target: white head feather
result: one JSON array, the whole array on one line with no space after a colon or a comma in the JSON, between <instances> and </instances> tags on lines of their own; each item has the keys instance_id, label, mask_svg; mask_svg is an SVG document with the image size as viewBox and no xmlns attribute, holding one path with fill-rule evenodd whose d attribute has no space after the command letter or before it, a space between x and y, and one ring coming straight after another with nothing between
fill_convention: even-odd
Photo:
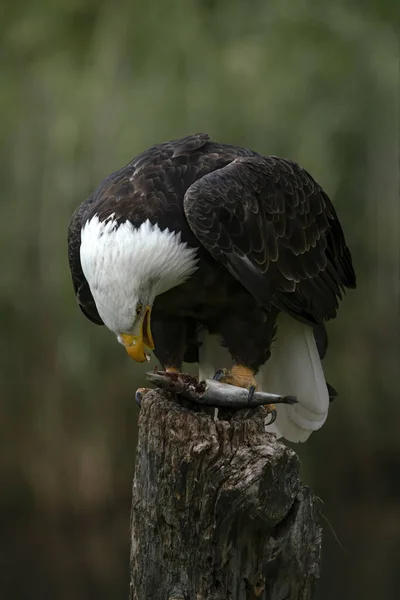
<instances>
[{"instance_id":1,"label":"white head feather","mask_svg":"<svg viewBox=\"0 0 400 600\"><path fill-rule=\"evenodd\" d=\"M181 234L164 230L146 220L137 230L130 221L119 224L114 220L114 215L101 222L96 214L82 227L80 255L82 269L88 283L100 316L107 327L118 335L123 332L130 333L134 328L136 317L136 308L139 303L152 306L156 296L185 282L197 269L196 249L191 248L181 241Z\"/></svg>"}]
</instances>

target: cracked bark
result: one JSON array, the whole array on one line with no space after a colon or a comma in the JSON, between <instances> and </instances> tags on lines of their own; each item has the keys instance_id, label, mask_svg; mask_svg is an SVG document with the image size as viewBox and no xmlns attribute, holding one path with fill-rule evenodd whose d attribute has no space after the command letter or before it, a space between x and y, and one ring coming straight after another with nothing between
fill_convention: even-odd
<instances>
[{"instance_id":1,"label":"cracked bark","mask_svg":"<svg viewBox=\"0 0 400 600\"><path fill-rule=\"evenodd\" d=\"M139 437L134 480L131 522L131 600L307 600L312 597L319 570L321 543L321 532L315 498L309 488L302 486L299 477L299 458L293 451L264 431L264 413L262 408L223 414L217 422L204 411L194 411L192 405L175 399L166 392L152 390L143 395L139 424Z\"/></svg>"}]
</instances>

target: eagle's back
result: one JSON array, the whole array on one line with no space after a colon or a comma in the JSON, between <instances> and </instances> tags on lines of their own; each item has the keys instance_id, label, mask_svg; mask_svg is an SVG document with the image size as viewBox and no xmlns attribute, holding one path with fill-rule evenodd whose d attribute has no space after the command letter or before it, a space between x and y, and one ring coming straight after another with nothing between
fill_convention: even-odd
<instances>
[{"instance_id":1,"label":"eagle's back","mask_svg":"<svg viewBox=\"0 0 400 600\"><path fill-rule=\"evenodd\" d=\"M256 155L252 151L242 148L210 141L208 134L196 134L185 138L156 145L151 147L133 159L130 163L103 180L89 201L84 217L87 221L96 213L101 222L113 214L116 221L129 220L137 227L148 219L163 228L171 227L174 222L184 234L191 236L190 230L186 229L183 208L183 200L185 192L195 181L212 172L225 166L238 157Z\"/></svg>"}]
</instances>

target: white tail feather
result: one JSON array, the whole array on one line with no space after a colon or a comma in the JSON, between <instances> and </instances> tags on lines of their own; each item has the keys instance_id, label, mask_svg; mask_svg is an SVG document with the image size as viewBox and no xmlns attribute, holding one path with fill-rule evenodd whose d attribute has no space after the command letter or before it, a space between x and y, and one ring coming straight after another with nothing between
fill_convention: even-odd
<instances>
[{"instance_id":1,"label":"white tail feather","mask_svg":"<svg viewBox=\"0 0 400 600\"><path fill-rule=\"evenodd\" d=\"M293 406L277 405L277 418L274 424L267 427L268 431L293 442L305 442L312 433L323 425L327 417L329 405L329 395L312 328L295 320L282 312L278 318L277 338L273 345L271 357L256 376L259 390L284 395L296 395L299 403ZM204 331L201 336L202 345L199 350L199 376L201 380L213 378L214 372L223 367L231 368L232 360L228 350L220 345L219 338Z\"/></svg>"},{"instance_id":2,"label":"white tail feather","mask_svg":"<svg viewBox=\"0 0 400 600\"><path fill-rule=\"evenodd\" d=\"M329 405L329 395L321 363L315 341L312 327L295 320L287 315L281 313L278 318L277 338L273 345L271 357L267 363L261 368L257 377L261 389L272 393L297 396L298 404L292 406L282 405L277 405L277 418L274 424L268 427L267 430L276 433L278 437L282 436L291 442L305 442L312 432L320 428L324 423L327 417Z\"/></svg>"}]
</instances>

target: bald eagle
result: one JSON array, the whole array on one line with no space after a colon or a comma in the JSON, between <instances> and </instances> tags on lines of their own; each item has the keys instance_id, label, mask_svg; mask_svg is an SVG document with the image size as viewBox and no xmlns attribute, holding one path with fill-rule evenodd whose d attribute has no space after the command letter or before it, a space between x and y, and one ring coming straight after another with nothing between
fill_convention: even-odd
<instances>
[{"instance_id":1,"label":"bald eagle","mask_svg":"<svg viewBox=\"0 0 400 600\"><path fill-rule=\"evenodd\" d=\"M335 210L328 196L307 171L294 162L273 156L263 156L248 149L211 141L207 134L198 134L150 147L124 167L105 178L98 187L76 210L69 225L68 240L69 263L77 302L88 319L111 330L133 359L142 363L151 350L166 371L180 371L184 362L199 363L199 378L208 378L224 367L224 382L247 388L255 385L268 392L297 395L298 404L277 406L277 420L270 427L276 434L292 441L303 441L326 421L329 403L329 392L321 364L327 348L325 321L334 318L345 288L354 288L356 283L351 257Z\"/></svg>"}]
</instances>

